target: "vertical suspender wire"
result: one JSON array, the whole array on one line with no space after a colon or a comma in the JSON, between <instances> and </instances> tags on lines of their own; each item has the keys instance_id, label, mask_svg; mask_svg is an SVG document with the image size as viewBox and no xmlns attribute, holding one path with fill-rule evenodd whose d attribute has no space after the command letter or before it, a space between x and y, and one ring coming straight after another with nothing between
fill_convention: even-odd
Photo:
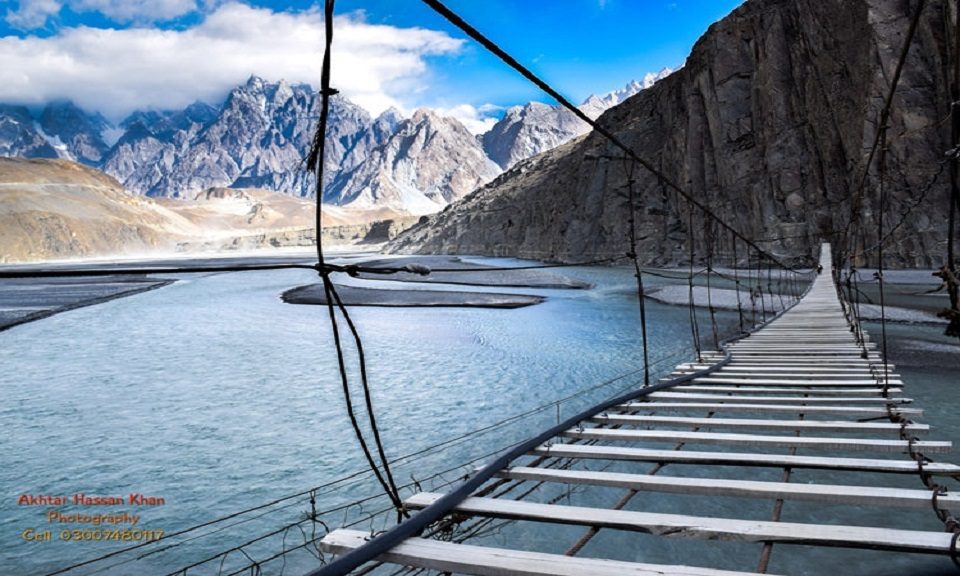
<instances>
[{"instance_id":1,"label":"vertical suspender wire","mask_svg":"<svg viewBox=\"0 0 960 576\"><path fill-rule=\"evenodd\" d=\"M771 313L773 316L777 312L774 300L772 277L773 263L768 260L767 263L767 292L770 302Z\"/></svg>"},{"instance_id":2,"label":"vertical suspender wire","mask_svg":"<svg viewBox=\"0 0 960 576\"><path fill-rule=\"evenodd\" d=\"M698 362L703 362L695 303L694 294L694 260L695 256L693 226L693 207L692 203L688 203L688 208L689 212L688 219L689 262L688 288L688 306L693 343L697 354Z\"/></svg>"},{"instance_id":3,"label":"vertical suspender wire","mask_svg":"<svg viewBox=\"0 0 960 576\"><path fill-rule=\"evenodd\" d=\"M747 271L747 285L749 289L751 305L751 328L757 327L757 316L756 293L753 276L752 255L752 248L748 244L747 249L746 269Z\"/></svg>"},{"instance_id":4,"label":"vertical suspender wire","mask_svg":"<svg viewBox=\"0 0 960 576\"><path fill-rule=\"evenodd\" d=\"M744 335L744 317L740 294L741 283L739 277L739 261L738 261L736 245L737 240L735 236L731 233L732 247L732 265L735 282L738 319L739 333Z\"/></svg>"},{"instance_id":5,"label":"vertical suspender wire","mask_svg":"<svg viewBox=\"0 0 960 576\"><path fill-rule=\"evenodd\" d=\"M854 302L853 308L853 312L855 320L855 332L856 341L861 349L861 356L865 358L868 356L864 334L862 328L862 316L860 306L860 292L858 280L859 273L856 267L851 262L850 271L850 277L852 280L852 290Z\"/></svg>"},{"instance_id":6,"label":"vertical suspender wire","mask_svg":"<svg viewBox=\"0 0 960 576\"><path fill-rule=\"evenodd\" d=\"M889 373L887 357L887 344L884 279L883 274L884 270L883 233L884 213L886 209L885 170L887 147L887 126L881 126L881 142L878 154L879 180L879 201L877 233L878 237L878 263L876 275L878 282L881 317L881 338L883 369L884 370L882 387L884 397L889 397Z\"/></svg>"},{"instance_id":7,"label":"vertical suspender wire","mask_svg":"<svg viewBox=\"0 0 960 576\"><path fill-rule=\"evenodd\" d=\"M333 34L333 17L335 0L325 0L324 12L325 18L325 40L321 74L321 111L313 149L308 159L314 170L317 206L315 220L318 267L322 279L340 371L342 388L350 421L365 457L378 481L393 504L402 515L403 506L382 446L369 392L363 349L359 334L337 292L326 266L322 242L323 163L325 152L326 131L331 97L338 92L331 87L331 57ZM338 309L346 321L356 344L369 421L383 468L382 472L376 462L359 425L354 409L349 386L349 380L336 313Z\"/></svg>"},{"instance_id":8,"label":"vertical suspender wire","mask_svg":"<svg viewBox=\"0 0 960 576\"><path fill-rule=\"evenodd\" d=\"M777 292L781 307L780 309L782 310L786 308L784 301L783 288L783 268L778 267L778 271Z\"/></svg>"},{"instance_id":9,"label":"vertical suspender wire","mask_svg":"<svg viewBox=\"0 0 960 576\"><path fill-rule=\"evenodd\" d=\"M628 207L629 211L628 222L628 230L629 250L627 255L632 259L637 283L643 353L644 387L650 386L650 376L647 327L645 305L645 293L642 274L637 252L636 221L636 202L634 186L634 174L635 164L623 157L624 171L627 178L628 192Z\"/></svg>"},{"instance_id":10,"label":"vertical suspender wire","mask_svg":"<svg viewBox=\"0 0 960 576\"><path fill-rule=\"evenodd\" d=\"M716 312L712 300L712 286L711 277L713 273L714 229L714 223L712 219L708 221L706 241L707 264L706 271L707 303L711 321L712 334L714 342L714 350L719 350L720 348L717 323L716 318Z\"/></svg>"},{"instance_id":11,"label":"vertical suspender wire","mask_svg":"<svg viewBox=\"0 0 960 576\"><path fill-rule=\"evenodd\" d=\"M762 284L763 266L762 254L758 254L757 267L757 289L760 300L762 316L761 322L766 322L767 316L765 297Z\"/></svg>"}]
</instances>

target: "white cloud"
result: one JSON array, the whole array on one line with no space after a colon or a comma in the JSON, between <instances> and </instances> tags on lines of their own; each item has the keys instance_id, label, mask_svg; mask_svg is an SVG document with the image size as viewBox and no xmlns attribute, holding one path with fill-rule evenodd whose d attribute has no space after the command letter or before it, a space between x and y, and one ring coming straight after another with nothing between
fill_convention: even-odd
<instances>
[{"instance_id":1,"label":"white cloud","mask_svg":"<svg viewBox=\"0 0 960 576\"><path fill-rule=\"evenodd\" d=\"M496 117L488 116L489 112L501 110L503 108L489 104L482 105L479 109L469 104L462 104L451 108L434 108L435 112L441 116L452 117L459 121L472 133L478 135L489 131L498 120Z\"/></svg>"},{"instance_id":2,"label":"white cloud","mask_svg":"<svg viewBox=\"0 0 960 576\"><path fill-rule=\"evenodd\" d=\"M323 33L322 15L316 10L297 13L280 13L231 2L218 7L198 25L187 30L68 28L51 37L0 37L0 101L33 104L66 97L84 108L99 111L115 120L138 108L178 108L198 99L216 103L232 88L254 73L267 79L319 84ZM355 15L337 17L334 36L333 83L345 96L375 114L392 105L405 109L406 95L423 90L429 73L425 57L459 52L463 42L438 31L367 24ZM125 0L79 0L106 8L112 4L118 11ZM163 4L171 10L185 3L180 0L163 0L152 4ZM144 0L132 4L151 4Z\"/></svg>"},{"instance_id":3,"label":"white cloud","mask_svg":"<svg viewBox=\"0 0 960 576\"><path fill-rule=\"evenodd\" d=\"M18 9L9 9L5 17L6 21L11 25L19 29L28 30L39 28L43 26L46 22L48 17L58 14L62 7L62 3L58 0L20 0Z\"/></svg>"},{"instance_id":4,"label":"white cloud","mask_svg":"<svg viewBox=\"0 0 960 576\"><path fill-rule=\"evenodd\" d=\"M74 0L67 3L76 11L98 11L116 22L149 22L169 20L196 10L198 6L194 0Z\"/></svg>"},{"instance_id":5,"label":"white cloud","mask_svg":"<svg viewBox=\"0 0 960 576\"><path fill-rule=\"evenodd\" d=\"M18 8L7 11L6 19L11 25L23 30L31 30L45 26L48 18L59 14L63 7L68 7L76 12L99 12L111 20L122 23L146 23L169 20L197 10L196 0L20 0Z\"/></svg>"}]
</instances>

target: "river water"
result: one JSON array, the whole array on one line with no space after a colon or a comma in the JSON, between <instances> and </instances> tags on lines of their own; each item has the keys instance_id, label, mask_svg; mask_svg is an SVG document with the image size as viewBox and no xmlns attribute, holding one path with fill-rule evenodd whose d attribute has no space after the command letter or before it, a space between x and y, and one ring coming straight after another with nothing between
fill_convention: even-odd
<instances>
[{"instance_id":1,"label":"river water","mask_svg":"<svg viewBox=\"0 0 960 576\"><path fill-rule=\"evenodd\" d=\"M184 276L169 287L57 315L0 333L0 424L3 449L0 453L0 536L4 574L42 574L134 543L110 541L64 541L61 531L92 526L50 520L45 514L58 506L17 504L21 495L73 496L78 493L126 498L133 493L160 499L121 506L63 506L68 514L138 514L137 529L170 533L367 469L345 413L325 308L282 304L280 292L316 279L306 270ZM642 360L634 279L626 268L573 268L564 273L595 284L591 290L502 289L548 297L545 303L515 310L450 308L354 308L352 314L363 336L378 421L389 458L409 454L637 370ZM470 465L433 479L432 473L472 460L523 438L561 417L640 382L636 373L571 400L396 467L397 481L435 490L470 469ZM276 511L226 528L193 532L181 545L133 562L129 554L68 573L165 574L284 525L310 508L305 496ZM930 362L955 361L956 356L933 328L894 329L891 338L914 343L915 366L903 366L911 394L930 410L928 420L938 425L935 438L960 441L958 393ZM651 352L656 374L691 356L687 309L649 302ZM376 483L365 477L318 491L315 506L321 510L377 492ZM799 549L770 570L817 574ZM364 516L377 506L373 503L324 517L333 524ZM615 533L597 541L593 553L608 553L623 546ZM308 555L291 556L284 573L294 573L314 563ZM51 541L26 541L24 530L50 531ZM220 566L215 561L188 574L217 574ZM950 563L936 558L923 565L931 574ZM283 534L283 547L303 538L298 532ZM735 514L737 502L710 512ZM386 526L380 518L361 527L376 530ZM858 511L845 511L844 522L856 523ZM513 537L538 539L537 532L524 532ZM733 315L723 314L722 325L731 327ZM224 565L244 560L238 551ZM868 563L872 570L888 565L885 561ZM262 541L258 553L278 544ZM862 511L864 521L874 518L874 511ZM280 573L278 564L263 573Z\"/></svg>"}]
</instances>

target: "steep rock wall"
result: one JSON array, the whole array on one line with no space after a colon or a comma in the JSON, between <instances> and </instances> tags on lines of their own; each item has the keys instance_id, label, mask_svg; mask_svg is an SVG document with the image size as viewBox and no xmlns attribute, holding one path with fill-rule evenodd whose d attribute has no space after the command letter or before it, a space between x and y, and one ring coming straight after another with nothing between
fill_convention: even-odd
<instances>
[{"instance_id":1,"label":"steep rock wall","mask_svg":"<svg viewBox=\"0 0 960 576\"><path fill-rule=\"evenodd\" d=\"M683 68L603 115L600 122L737 228L772 252L786 256L811 255L822 239L837 242L850 217L850 206L914 5L909 0L750 0L711 28L700 38ZM629 169L619 152L602 137L594 133L521 163L478 191L400 236L389 248L396 252L491 254L573 261L622 254L627 251L625 185ZM944 0L929 0L900 84L891 121L885 184L890 194L887 225L895 224L902 212L917 204L887 246L888 264L900 266L937 266L942 259L949 187L947 170L916 204L949 147L949 84L955 8ZM638 202L639 253L650 263L682 262L688 250L688 208L638 165L634 169ZM862 211L868 246L876 241L877 173L872 170ZM699 217L692 224L696 245L702 246L709 230Z\"/></svg>"}]
</instances>

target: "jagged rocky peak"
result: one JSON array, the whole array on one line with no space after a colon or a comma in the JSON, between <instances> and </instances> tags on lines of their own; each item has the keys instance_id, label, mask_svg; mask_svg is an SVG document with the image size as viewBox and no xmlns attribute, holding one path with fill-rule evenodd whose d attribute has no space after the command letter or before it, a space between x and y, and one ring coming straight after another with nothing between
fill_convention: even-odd
<instances>
[{"instance_id":1,"label":"jagged rocky peak","mask_svg":"<svg viewBox=\"0 0 960 576\"><path fill-rule=\"evenodd\" d=\"M375 139L378 144L382 144L391 135L396 132L400 124L404 119L403 115L396 107L390 107L377 116L374 120L372 126L373 134Z\"/></svg>"},{"instance_id":2,"label":"jagged rocky peak","mask_svg":"<svg viewBox=\"0 0 960 576\"><path fill-rule=\"evenodd\" d=\"M90 165L97 164L109 147L104 140L104 133L112 129L112 125L99 114L89 114L68 101L51 102L38 111L15 105L0 105L0 155L12 156L74 159Z\"/></svg>"},{"instance_id":3,"label":"jagged rocky peak","mask_svg":"<svg viewBox=\"0 0 960 576\"><path fill-rule=\"evenodd\" d=\"M91 165L98 163L109 148L103 138L103 132L113 127L102 115L86 113L69 100L47 104L43 109L38 118L39 127L48 137L54 140L54 146L61 144L66 157Z\"/></svg>"},{"instance_id":4,"label":"jagged rocky peak","mask_svg":"<svg viewBox=\"0 0 960 576\"><path fill-rule=\"evenodd\" d=\"M537 102L531 102L527 105L512 107L507 110L503 118L481 137L484 149L491 159L504 169L508 169L520 161L555 147L588 131L590 127L567 109L557 106L551 106Z\"/></svg>"},{"instance_id":5,"label":"jagged rocky peak","mask_svg":"<svg viewBox=\"0 0 960 576\"><path fill-rule=\"evenodd\" d=\"M41 135L37 129L33 118L29 110L23 106L0 104L0 156L7 157L48 158L58 158L62 155L48 140Z\"/></svg>"},{"instance_id":6,"label":"jagged rocky peak","mask_svg":"<svg viewBox=\"0 0 960 576\"><path fill-rule=\"evenodd\" d=\"M656 83L674 72L671 68L665 67L658 72L649 72L643 76L642 81L632 80L626 84L624 88L600 96L596 95L589 96L579 107L588 117L595 120L607 110L623 102L642 91L651 87Z\"/></svg>"},{"instance_id":7,"label":"jagged rocky peak","mask_svg":"<svg viewBox=\"0 0 960 576\"><path fill-rule=\"evenodd\" d=\"M909 3L872 0L750 0L708 30L695 45L683 68L606 112L601 120L642 157L649 160L749 238L776 238L763 246L783 256L809 256L822 240L843 241L834 231L843 230L851 212L850 200L859 184L864 152L874 139L877 118L909 21ZM621 194L628 177L623 163L607 159L616 151L600 134L592 134L526 161L483 188L395 240L392 249L405 252L493 254L575 261L624 253L628 218ZM887 216L893 220L916 203L916 194L930 183L950 145L950 127L939 120L950 115L949 72L953 68L952 39L942 33L956 25L957 11L945 0L928 0L895 97L886 162ZM691 232L700 251L706 244L708 229L701 220L689 231L684 206L648 170L636 166L638 253L659 265L684 260ZM946 210L914 210L893 233L885 251L888 265L927 267L941 262ZM943 178L927 191L926 206L948 206L949 182ZM877 198L872 193L864 199L863 226L876 230ZM877 176L872 173L867 188L876 190Z\"/></svg>"},{"instance_id":8,"label":"jagged rocky peak","mask_svg":"<svg viewBox=\"0 0 960 576\"><path fill-rule=\"evenodd\" d=\"M396 130L382 145L370 151L365 161L353 171L335 182L325 200L339 205L363 208L375 207L388 207L416 214L434 213L453 201L462 197L499 174L500 170L484 153L477 139L458 120L440 116L428 109L421 109L414 112L411 118L401 121Z\"/></svg>"},{"instance_id":9,"label":"jagged rocky peak","mask_svg":"<svg viewBox=\"0 0 960 576\"><path fill-rule=\"evenodd\" d=\"M123 138L139 123L140 127L134 130L139 131L145 128L154 136L164 138L173 138L177 132L197 132L216 118L218 114L218 109L208 104L198 101L181 110L139 110L132 113L119 124L125 130Z\"/></svg>"},{"instance_id":10,"label":"jagged rocky peak","mask_svg":"<svg viewBox=\"0 0 960 576\"><path fill-rule=\"evenodd\" d=\"M500 120L482 138L484 150L502 169L508 169L521 161L556 147L589 131L589 126L572 112L560 106L552 106L537 102L532 102L524 106L515 106L508 109ZM596 119L608 109L621 103L628 98L653 85L659 80L668 76L673 70L665 68L658 73L647 73L642 81L633 80L622 89L601 96L591 95L578 108L592 119Z\"/></svg>"}]
</instances>

